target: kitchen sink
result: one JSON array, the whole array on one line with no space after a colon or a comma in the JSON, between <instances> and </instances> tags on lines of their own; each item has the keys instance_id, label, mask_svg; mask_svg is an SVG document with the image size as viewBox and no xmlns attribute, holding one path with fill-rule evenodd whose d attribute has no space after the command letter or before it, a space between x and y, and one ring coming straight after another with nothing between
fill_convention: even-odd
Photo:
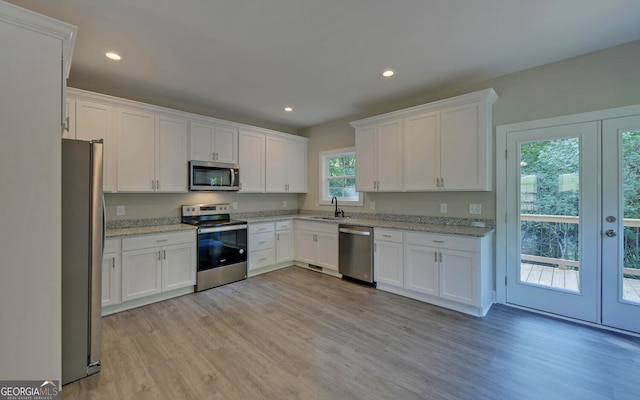
<instances>
[{"instance_id":1,"label":"kitchen sink","mask_svg":"<svg viewBox=\"0 0 640 400\"><path fill-rule=\"evenodd\" d=\"M308 219L323 220L334 221L347 219L350 217L341 217L323 216L309 216Z\"/></svg>"}]
</instances>

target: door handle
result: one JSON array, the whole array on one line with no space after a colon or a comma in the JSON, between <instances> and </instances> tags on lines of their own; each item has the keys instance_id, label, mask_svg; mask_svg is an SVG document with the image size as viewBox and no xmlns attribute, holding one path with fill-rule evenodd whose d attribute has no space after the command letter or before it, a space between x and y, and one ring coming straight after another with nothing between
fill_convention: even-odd
<instances>
[{"instance_id":1,"label":"door handle","mask_svg":"<svg viewBox=\"0 0 640 400\"><path fill-rule=\"evenodd\" d=\"M616 231L611 229L605 231L605 235L608 237L616 237L617 235Z\"/></svg>"}]
</instances>

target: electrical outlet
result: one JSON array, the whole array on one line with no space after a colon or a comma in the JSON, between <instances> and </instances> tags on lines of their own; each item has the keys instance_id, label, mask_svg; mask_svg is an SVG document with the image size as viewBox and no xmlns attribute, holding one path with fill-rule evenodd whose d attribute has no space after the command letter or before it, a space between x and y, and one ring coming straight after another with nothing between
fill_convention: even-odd
<instances>
[{"instance_id":1,"label":"electrical outlet","mask_svg":"<svg viewBox=\"0 0 640 400\"><path fill-rule=\"evenodd\" d=\"M120 205L116 207L116 214L119 216L124 216L125 214L125 206L121 205Z\"/></svg>"},{"instance_id":2,"label":"electrical outlet","mask_svg":"<svg viewBox=\"0 0 640 400\"><path fill-rule=\"evenodd\" d=\"M448 210L447 203L441 203L440 206L440 212L443 213L447 213Z\"/></svg>"},{"instance_id":3,"label":"electrical outlet","mask_svg":"<svg viewBox=\"0 0 640 400\"><path fill-rule=\"evenodd\" d=\"M319 207L319 200L315 200L315 207Z\"/></svg>"},{"instance_id":4,"label":"electrical outlet","mask_svg":"<svg viewBox=\"0 0 640 400\"><path fill-rule=\"evenodd\" d=\"M233 210L237 210L238 208L238 203L236 202L232 202L232 208Z\"/></svg>"},{"instance_id":5,"label":"electrical outlet","mask_svg":"<svg viewBox=\"0 0 640 400\"><path fill-rule=\"evenodd\" d=\"M371 203L370 201L370 209L375 209L376 207L376 203L372 201Z\"/></svg>"},{"instance_id":6,"label":"electrical outlet","mask_svg":"<svg viewBox=\"0 0 640 400\"><path fill-rule=\"evenodd\" d=\"M481 204L470 204L469 207L469 213L472 214L480 214L482 213Z\"/></svg>"},{"instance_id":7,"label":"electrical outlet","mask_svg":"<svg viewBox=\"0 0 640 400\"><path fill-rule=\"evenodd\" d=\"M286 208L288 204L287 200L283 200L282 206L284 207L282 208Z\"/></svg>"}]
</instances>

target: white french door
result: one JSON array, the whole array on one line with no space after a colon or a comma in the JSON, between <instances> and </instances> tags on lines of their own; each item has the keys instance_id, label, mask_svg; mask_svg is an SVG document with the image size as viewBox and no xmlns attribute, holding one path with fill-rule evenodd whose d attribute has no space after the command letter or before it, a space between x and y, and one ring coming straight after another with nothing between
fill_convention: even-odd
<instances>
[{"instance_id":1,"label":"white french door","mask_svg":"<svg viewBox=\"0 0 640 400\"><path fill-rule=\"evenodd\" d=\"M507 161L506 168L506 278L506 302L512 304L640 333L640 116L506 132Z\"/></svg>"},{"instance_id":2,"label":"white french door","mask_svg":"<svg viewBox=\"0 0 640 400\"><path fill-rule=\"evenodd\" d=\"M598 322L599 282L599 252L597 244L599 237L599 166L598 161L599 125L595 122L584 123L507 133L507 219L507 302L518 305L591 322Z\"/></svg>"},{"instance_id":3,"label":"white french door","mask_svg":"<svg viewBox=\"0 0 640 400\"><path fill-rule=\"evenodd\" d=\"M617 118L603 121L602 155L603 159L602 185L603 189L602 202L603 222L602 247L603 251L602 264L602 324L640 333L640 156L640 116L633 117Z\"/></svg>"}]
</instances>

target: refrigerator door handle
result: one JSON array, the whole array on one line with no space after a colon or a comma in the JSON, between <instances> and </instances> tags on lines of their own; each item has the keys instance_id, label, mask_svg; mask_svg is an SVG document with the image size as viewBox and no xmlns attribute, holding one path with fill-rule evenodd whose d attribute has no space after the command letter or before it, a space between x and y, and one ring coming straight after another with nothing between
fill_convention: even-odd
<instances>
[{"instance_id":1,"label":"refrigerator door handle","mask_svg":"<svg viewBox=\"0 0 640 400\"><path fill-rule=\"evenodd\" d=\"M89 374L100 368L101 348L102 337L101 332L101 292L102 262L104 249L106 221L105 215L103 185L103 144L101 139L97 141L92 141L92 192L91 197L92 219L92 238L91 283L91 290L89 323L90 325L89 330L90 338L88 352L89 358L88 362L87 373Z\"/></svg>"}]
</instances>

